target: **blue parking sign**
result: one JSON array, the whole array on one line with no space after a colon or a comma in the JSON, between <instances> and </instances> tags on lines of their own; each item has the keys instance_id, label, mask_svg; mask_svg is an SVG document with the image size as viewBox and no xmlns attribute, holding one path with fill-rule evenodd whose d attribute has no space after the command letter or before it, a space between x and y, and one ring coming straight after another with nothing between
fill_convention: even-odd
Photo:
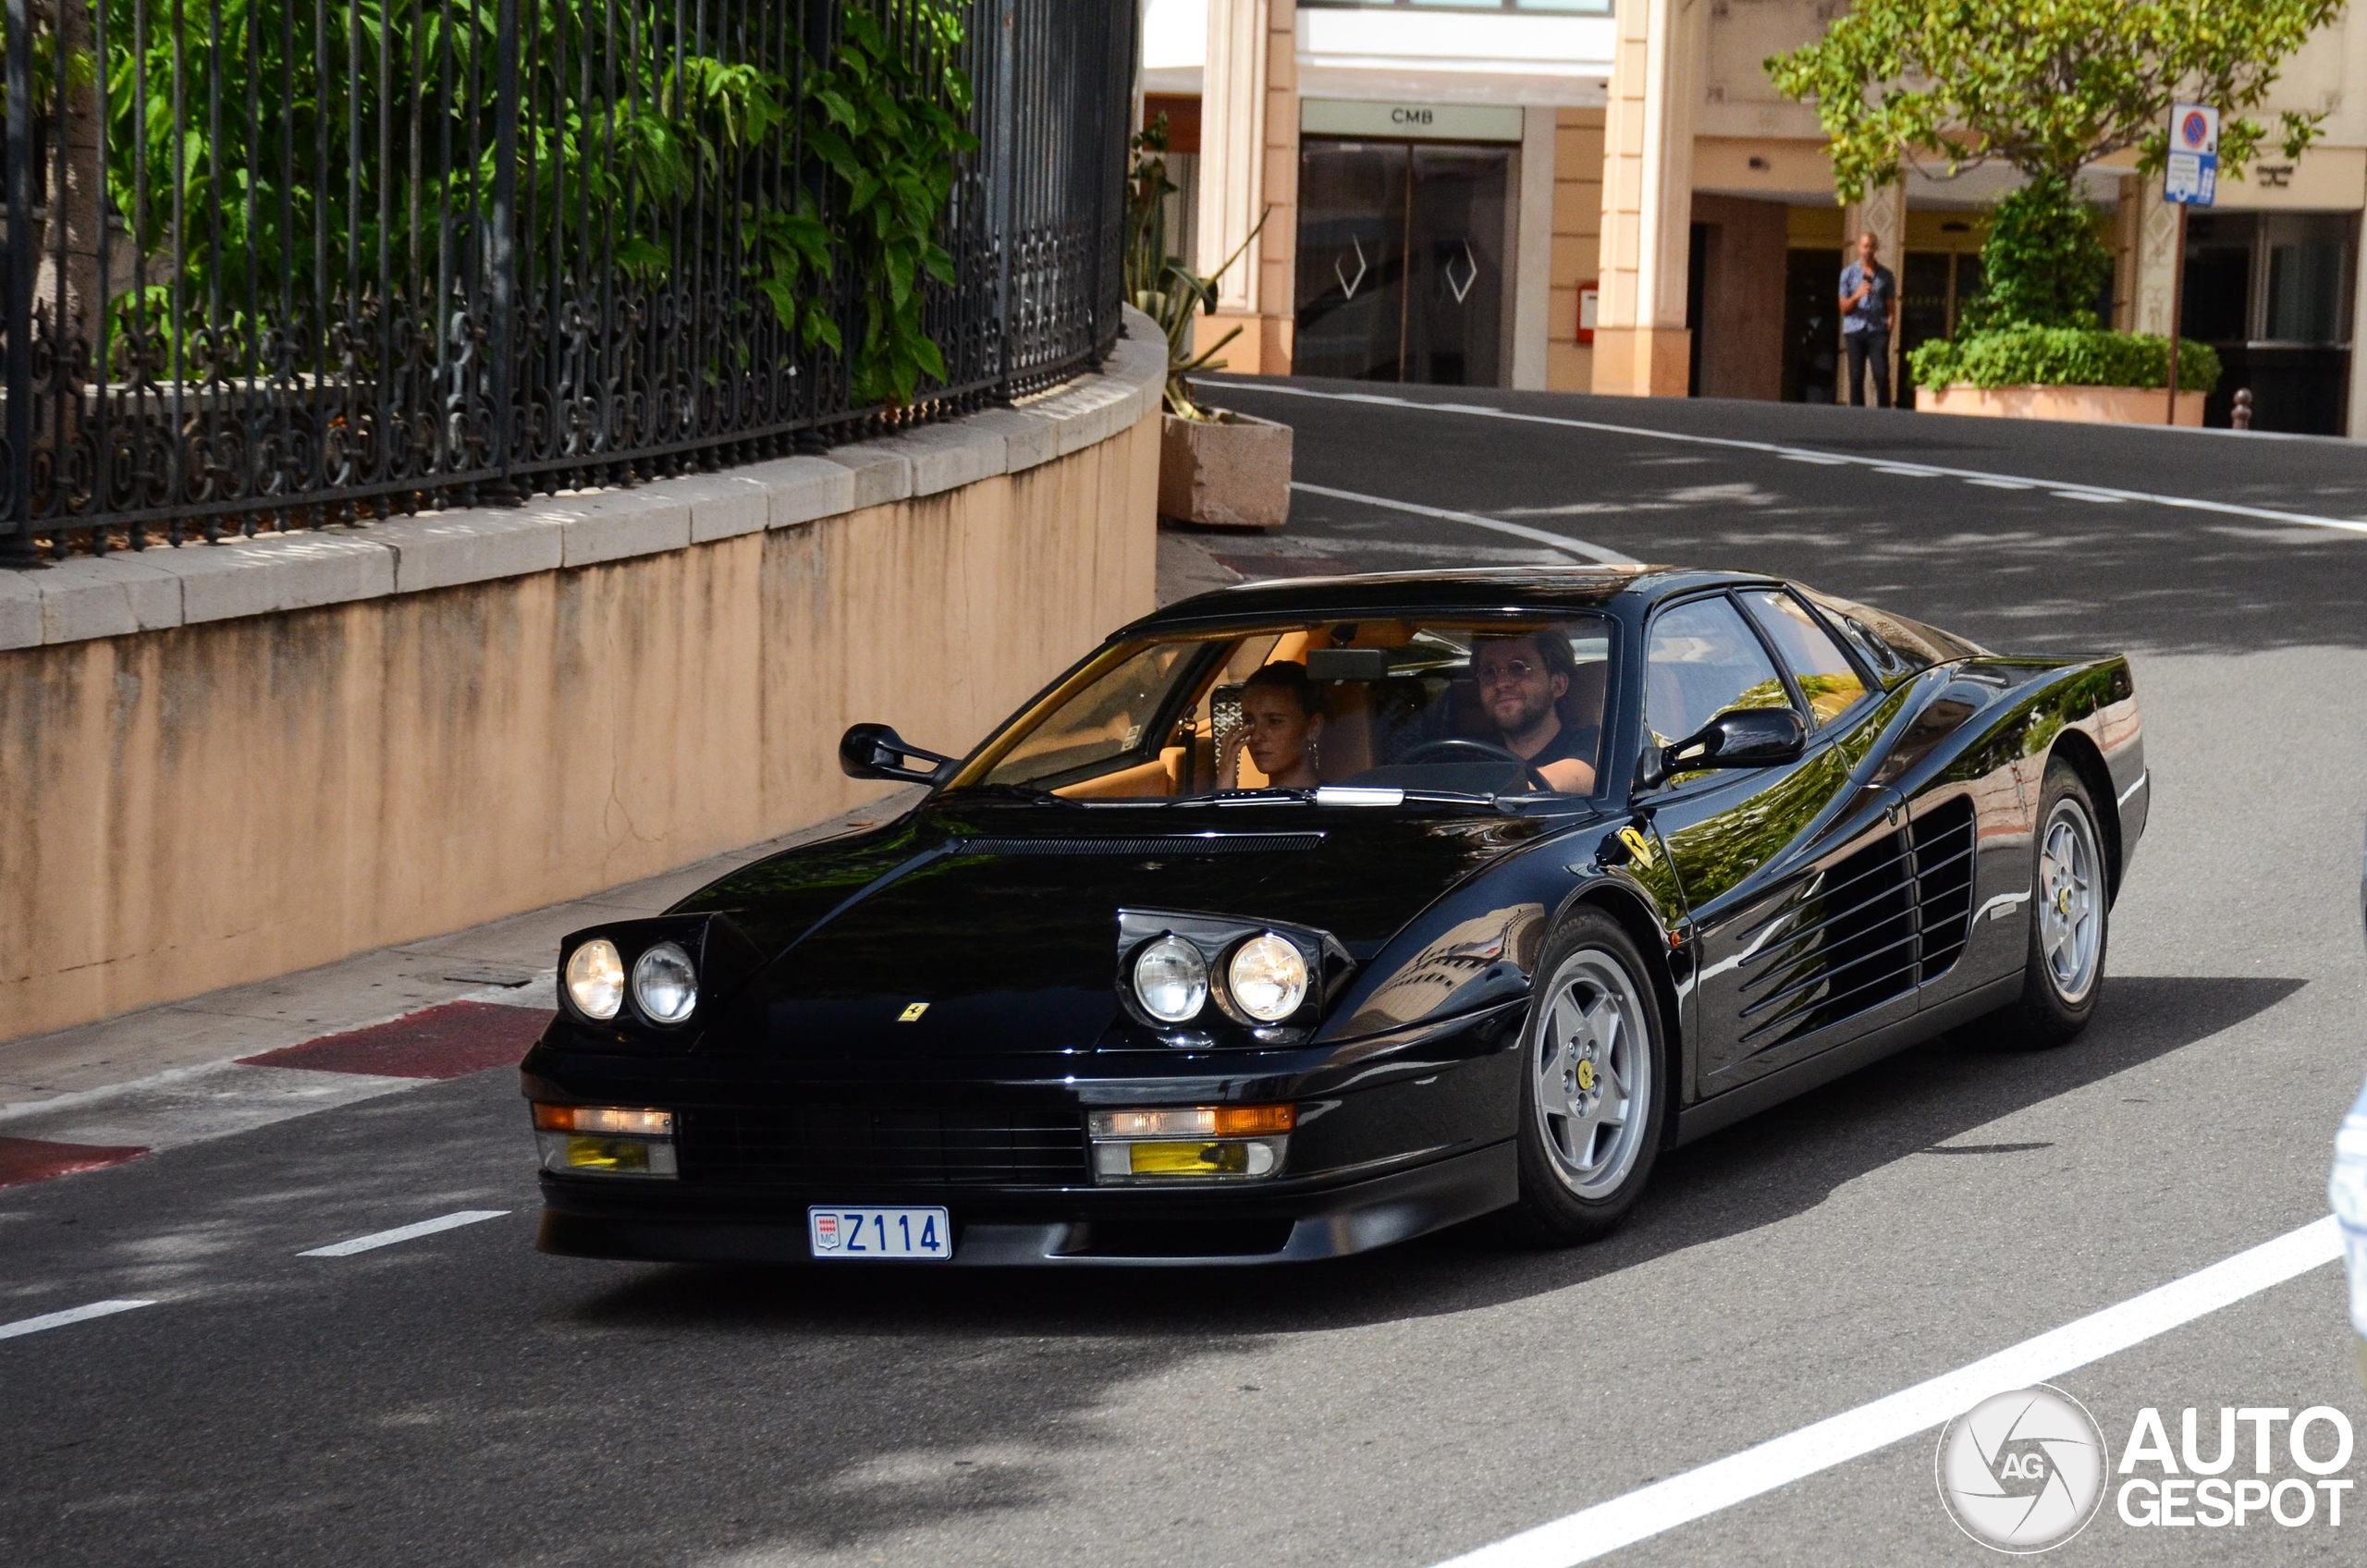
<instances>
[{"instance_id":1,"label":"blue parking sign","mask_svg":"<svg viewBox=\"0 0 2367 1568\"><path fill-rule=\"evenodd\" d=\"M2214 202L2219 124L2219 111L2202 104L2174 104L2164 187L2164 201L2174 204L2212 206Z\"/></svg>"}]
</instances>

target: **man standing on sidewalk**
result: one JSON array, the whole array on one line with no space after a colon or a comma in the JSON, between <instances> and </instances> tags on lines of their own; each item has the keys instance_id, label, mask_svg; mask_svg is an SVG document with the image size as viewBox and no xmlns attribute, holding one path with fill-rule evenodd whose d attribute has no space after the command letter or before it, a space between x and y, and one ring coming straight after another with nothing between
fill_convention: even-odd
<instances>
[{"instance_id":1,"label":"man standing on sidewalk","mask_svg":"<svg viewBox=\"0 0 2367 1568\"><path fill-rule=\"evenodd\" d=\"M1878 407L1891 407L1890 347L1898 305L1895 275L1877 262L1878 239L1870 231L1857 238L1857 259L1842 270L1839 288L1849 403L1863 406L1863 373L1870 361Z\"/></svg>"}]
</instances>

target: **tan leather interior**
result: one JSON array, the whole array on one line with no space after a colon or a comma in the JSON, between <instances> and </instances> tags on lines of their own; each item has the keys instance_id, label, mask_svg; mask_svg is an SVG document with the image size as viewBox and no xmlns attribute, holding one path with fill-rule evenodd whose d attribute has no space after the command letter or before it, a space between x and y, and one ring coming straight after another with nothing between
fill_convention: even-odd
<instances>
[{"instance_id":1,"label":"tan leather interior","mask_svg":"<svg viewBox=\"0 0 2367 1568\"><path fill-rule=\"evenodd\" d=\"M1065 799L1135 799L1171 796L1179 791L1185 752L1180 745L1164 748L1159 759L1059 787L1052 793Z\"/></svg>"}]
</instances>

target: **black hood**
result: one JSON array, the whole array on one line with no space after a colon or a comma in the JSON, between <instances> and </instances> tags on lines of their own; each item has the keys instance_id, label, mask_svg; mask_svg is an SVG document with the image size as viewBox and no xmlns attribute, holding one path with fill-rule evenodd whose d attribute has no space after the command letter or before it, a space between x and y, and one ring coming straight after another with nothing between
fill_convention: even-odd
<instances>
[{"instance_id":1,"label":"black hood","mask_svg":"<svg viewBox=\"0 0 2367 1568\"><path fill-rule=\"evenodd\" d=\"M1338 937L1353 958L1366 959L1450 887L1539 835L1547 820L1476 806L1408 804L1392 809L1270 804L1139 809L994 805L964 810L929 804L889 829L777 855L722 879L677 907L681 912L727 912L772 960L723 1012L704 1048L785 1048L803 1054L1023 1055L1091 1050L1123 1016L1115 996L1120 908L1192 912L1315 928Z\"/></svg>"}]
</instances>

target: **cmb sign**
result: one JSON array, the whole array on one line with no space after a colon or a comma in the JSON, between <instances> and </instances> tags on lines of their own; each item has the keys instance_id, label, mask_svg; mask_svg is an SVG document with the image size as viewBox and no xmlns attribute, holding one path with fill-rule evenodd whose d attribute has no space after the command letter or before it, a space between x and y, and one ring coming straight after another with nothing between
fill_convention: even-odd
<instances>
[{"instance_id":1,"label":"cmb sign","mask_svg":"<svg viewBox=\"0 0 2367 1568\"><path fill-rule=\"evenodd\" d=\"M1471 142L1516 142L1522 140L1524 116L1519 106L1448 104L1377 101L1309 99L1301 100L1301 132L1308 135Z\"/></svg>"}]
</instances>

